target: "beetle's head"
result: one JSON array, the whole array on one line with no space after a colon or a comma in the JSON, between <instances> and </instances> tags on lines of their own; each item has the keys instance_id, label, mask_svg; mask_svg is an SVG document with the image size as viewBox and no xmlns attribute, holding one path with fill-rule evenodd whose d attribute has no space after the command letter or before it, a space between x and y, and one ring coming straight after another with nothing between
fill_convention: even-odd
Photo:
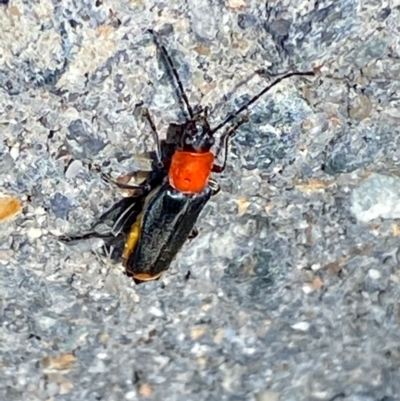
<instances>
[{"instance_id":1,"label":"beetle's head","mask_svg":"<svg viewBox=\"0 0 400 401\"><path fill-rule=\"evenodd\" d=\"M181 140L181 146L183 150L192 152L201 153L210 151L211 147L214 145L215 141L213 133L207 120L207 109L198 114L192 119L186 122L183 126L183 130Z\"/></svg>"}]
</instances>

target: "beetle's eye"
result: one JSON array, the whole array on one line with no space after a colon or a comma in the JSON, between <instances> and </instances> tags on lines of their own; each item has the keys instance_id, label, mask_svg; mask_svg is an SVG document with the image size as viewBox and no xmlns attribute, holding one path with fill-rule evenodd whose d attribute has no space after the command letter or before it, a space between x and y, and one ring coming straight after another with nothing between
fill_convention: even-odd
<instances>
[{"instance_id":1,"label":"beetle's eye","mask_svg":"<svg viewBox=\"0 0 400 401\"><path fill-rule=\"evenodd\" d=\"M204 129L203 125L199 124L197 124L196 127L197 134L202 136L204 133Z\"/></svg>"}]
</instances>

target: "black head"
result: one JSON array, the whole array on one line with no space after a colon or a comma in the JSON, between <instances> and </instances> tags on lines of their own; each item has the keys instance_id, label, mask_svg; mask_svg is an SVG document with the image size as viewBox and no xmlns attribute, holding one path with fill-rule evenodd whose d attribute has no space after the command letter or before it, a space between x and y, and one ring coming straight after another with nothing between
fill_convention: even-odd
<instances>
[{"instance_id":1,"label":"black head","mask_svg":"<svg viewBox=\"0 0 400 401\"><path fill-rule=\"evenodd\" d=\"M171 123L168 128L167 134L165 139L161 140L160 144L161 150L161 158L164 169L168 170L170 165L171 159L176 151L181 150L199 153L204 152L208 152L214 144L214 131L211 129L207 119L207 109L205 110L200 109L193 117L180 124ZM158 158L153 159L158 163Z\"/></svg>"},{"instance_id":2,"label":"black head","mask_svg":"<svg viewBox=\"0 0 400 401\"><path fill-rule=\"evenodd\" d=\"M212 130L207 120L207 110L202 111L192 119L188 120L182 127L181 146L182 150L187 151L199 153L206 152L210 151L215 142Z\"/></svg>"}]
</instances>

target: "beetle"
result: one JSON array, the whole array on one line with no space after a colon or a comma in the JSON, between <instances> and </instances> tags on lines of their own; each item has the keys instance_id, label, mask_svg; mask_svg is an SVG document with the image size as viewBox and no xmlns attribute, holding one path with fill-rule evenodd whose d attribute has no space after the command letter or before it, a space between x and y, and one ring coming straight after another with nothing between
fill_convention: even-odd
<instances>
[{"instance_id":1,"label":"beetle","mask_svg":"<svg viewBox=\"0 0 400 401\"><path fill-rule=\"evenodd\" d=\"M227 160L229 140L240 126L249 121L247 115L234 122L220 137L215 153L211 150L215 144L215 134L234 120L240 114L278 83L293 76L315 76L315 71L297 72L290 72L278 78L262 90L237 110L229 115L213 129L208 122L208 108L201 108L196 114L190 104L177 71L165 47L159 40L154 30L147 30L152 36L157 48L161 53L177 85L181 103L185 106L188 118L181 124L170 124L165 140L160 140L154 123L147 109L142 111L149 124L156 144L156 151L152 153L152 170L144 183L137 186L123 185L113 182L106 177L105 179L121 188L133 190L132 195L116 203L110 210L100 217L98 224L108 221L114 222L110 232L101 233L97 231L79 237L84 238L95 236L104 238L108 247L119 248L119 255L127 272L137 283L159 279L163 272L167 270L171 263L187 240L197 235L195 225L200 214L211 197L218 193L220 189L218 184L210 178L211 174L224 172ZM70 241L78 237L70 237L64 241Z\"/></svg>"}]
</instances>

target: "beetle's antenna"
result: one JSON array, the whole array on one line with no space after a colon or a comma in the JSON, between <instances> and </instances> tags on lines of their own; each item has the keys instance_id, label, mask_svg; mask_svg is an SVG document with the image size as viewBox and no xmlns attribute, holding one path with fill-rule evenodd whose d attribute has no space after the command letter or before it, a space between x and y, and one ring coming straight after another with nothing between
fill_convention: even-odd
<instances>
[{"instance_id":1,"label":"beetle's antenna","mask_svg":"<svg viewBox=\"0 0 400 401\"><path fill-rule=\"evenodd\" d=\"M282 81L293 76L314 76L315 74L312 70L307 72L291 72L284 75L278 78L273 82L266 87L235 112L231 114L221 123L210 132L213 134L223 127L251 105L272 88Z\"/></svg>"},{"instance_id":2,"label":"beetle's antenna","mask_svg":"<svg viewBox=\"0 0 400 401\"><path fill-rule=\"evenodd\" d=\"M174 77L179 88L180 93L185 104L189 115L192 120L194 116L192 107L190 106L188 98L185 92L181 81L178 73L165 47L158 39L157 34L151 29L146 30L152 35L155 43L158 48L162 53L167 62L167 63L171 70Z\"/></svg>"}]
</instances>

